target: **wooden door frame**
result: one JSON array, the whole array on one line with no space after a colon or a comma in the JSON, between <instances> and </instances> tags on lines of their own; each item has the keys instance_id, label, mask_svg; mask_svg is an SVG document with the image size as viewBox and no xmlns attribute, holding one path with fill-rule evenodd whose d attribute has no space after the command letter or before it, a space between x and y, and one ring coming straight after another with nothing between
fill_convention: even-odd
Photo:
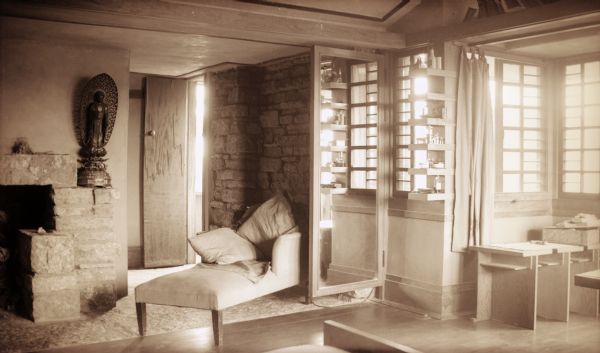
<instances>
[{"instance_id":1,"label":"wooden door frame","mask_svg":"<svg viewBox=\"0 0 600 353\"><path fill-rule=\"evenodd\" d=\"M204 105L205 109L203 120L204 144L203 148L202 171L202 231L208 231L209 209L209 200L207 196L211 194L212 184L209 180L209 163L207 150L210 144L206 141L208 136L206 133L208 128L207 99L208 92L207 88L207 75L202 74L188 79L188 147L188 167L187 171L188 181L187 189L188 215L188 238L195 235L196 200L195 185L196 158L195 154L196 140L196 112L197 102L195 96L195 88L198 83L203 83L205 87ZM196 263L196 252L188 245L188 264Z\"/></svg>"},{"instance_id":2,"label":"wooden door frame","mask_svg":"<svg viewBox=\"0 0 600 353\"><path fill-rule=\"evenodd\" d=\"M385 94L388 90L383 86L387 84L385 68L387 62L384 55L319 46L313 46L311 53L311 123L310 145L311 149L311 176L309 202L311 208L309 212L309 274L307 302L311 302L313 298L365 288L383 287L385 279L385 245L387 241L387 196L389 189L386 185L386 173L388 172L387 159L385 155L378 156L377 185L378 189L375 195L376 203L376 227L377 241L376 250L377 278L355 282L324 287L318 287L319 267L319 248L317 238L320 234L319 225L320 216L319 207L315 205L320 199L320 169L316 162L319 158L320 144L319 140L320 132L320 67L319 58L324 55L363 60L374 60L378 62L378 91L380 95L378 99L378 134L383 133L382 129L386 128L390 118L388 109L383 105L390 100ZM378 135L378 155L387 146L388 142L384 135ZM376 295L382 296L381 288Z\"/></svg>"}]
</instances>

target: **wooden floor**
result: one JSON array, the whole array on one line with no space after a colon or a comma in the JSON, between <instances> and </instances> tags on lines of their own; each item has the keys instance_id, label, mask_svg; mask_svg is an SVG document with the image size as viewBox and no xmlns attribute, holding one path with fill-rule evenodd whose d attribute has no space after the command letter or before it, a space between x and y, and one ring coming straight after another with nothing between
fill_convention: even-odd
<instances>
[{"instance_id":1,"label":"wooden floor","mask_svg":"<svg viewBox=\"0 0 600 353\"><path fill-rule=\"evenodd\" d=\"M211 328L195 329L152 336L61 349L45 350L44 353L76 353L145 352L149 353L168 352L217 352L226 353L259 352L280 347L311 343L322 344L322 322L327 319L331 319L426 352L551 352L580 353L600 352L600 319L572 314L569 323L538 319L538 326L536 332L492 321L472 322L469 318L443 321L422 317L384 305L368 303L328 309L312 311L264 319L228 324L224 326L224 345L216 349L213 345Z\"/></svg>"}]
</instances>

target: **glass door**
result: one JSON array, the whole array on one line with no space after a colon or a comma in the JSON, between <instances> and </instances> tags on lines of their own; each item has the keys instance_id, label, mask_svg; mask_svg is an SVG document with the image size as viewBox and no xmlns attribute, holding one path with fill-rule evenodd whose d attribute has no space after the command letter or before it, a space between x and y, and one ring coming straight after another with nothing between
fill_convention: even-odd
<instances>
[{"instance_id":1,"label":"glass door","mask_svg":"<svg viewBox=\"0 0 600 353\"><path fill-rule=\"evenodd\" d=\"M377 210L380 180L378 172L381 161L379 157L382 116L380 106L382 56L374 54L319 47L315 47L313 53L313 134L311 212L310 258L310 275L309 284L311 297L315 297L359 289L379 286L383 283L382 268L383 255L381 229Z\"/></svg>"}]
</instances>

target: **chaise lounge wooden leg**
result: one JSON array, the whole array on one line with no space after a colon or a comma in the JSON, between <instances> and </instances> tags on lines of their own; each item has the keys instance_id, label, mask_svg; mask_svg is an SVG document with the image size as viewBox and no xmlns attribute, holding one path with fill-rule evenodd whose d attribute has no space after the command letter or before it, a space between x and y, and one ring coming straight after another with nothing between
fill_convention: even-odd
<instances>
[{"instance_id":1,"label":"chaise lounge wooden leg","mask_svg":"<svg viewBox=\"0 0 600 353\"><path fill-rule=\"evenodd\" d=\"M136 313L138 325L139 332L140 336L145 336L146 330L146 303L136 303Z\"/></svg>"},{"instance_id":2,"label":"chaise lounge wooden leg","mask_svg":"<svg viewBox=\"0 0 600 353\"><path fill-rule=\"evenodd\" d=\"M217 310L213 310L211 311L212 315L212 321L214 340L216 346L219 346L223 341L223 336L222 323L223 315L222 311Z\"/></svg>"}]
</instances>

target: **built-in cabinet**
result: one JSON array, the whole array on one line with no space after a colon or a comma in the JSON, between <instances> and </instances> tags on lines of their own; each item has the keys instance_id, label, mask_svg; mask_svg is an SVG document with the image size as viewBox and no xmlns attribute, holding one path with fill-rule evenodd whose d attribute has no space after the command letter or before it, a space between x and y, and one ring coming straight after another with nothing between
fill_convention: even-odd
<instances>
[{"instance_id":1,"label":"built-in cabinet","mask_svg":"<svg viewBox=\"0 0 600 353\"><path fill-rule=\"evenodd\" d=\"M377 206L382 180L379 175L383 111L380 102L381 83L380 71L383 64L383 57L375 54L319 47L315 47L313 54L313 88L312 171L310 258L310 279L309 284L311 297L350 291L354 289L380 286L382 282L383 237L382 228L378 221Z\"/></svg>"},{"instance_id":2,"label":"built-in cabinet","mask_svg":"<svg viewBox=\"0 0 600 353\"><path fill-rule=\"evenodd\" d=\"M318 47L313 50L312 77L312 148L309 298L366 288L381 287L386 283L386 260L398 263L402 253L386 248L388 235L393 233L397 242L400 229L392 229L388 224L398 215L402 217L433 218L440 212L442 217L452 199L454 167L454 95L456 76L454 72L422 65L427 55L405 57L393 54L379 55L370 53Z\"/></svg>"}]
</instances>

